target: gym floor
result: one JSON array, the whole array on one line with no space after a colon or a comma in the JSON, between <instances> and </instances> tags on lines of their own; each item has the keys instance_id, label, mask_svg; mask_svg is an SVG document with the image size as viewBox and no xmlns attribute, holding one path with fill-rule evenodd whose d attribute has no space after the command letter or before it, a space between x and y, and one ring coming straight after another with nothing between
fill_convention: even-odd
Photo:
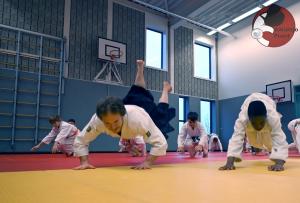
<instances>
[{"instance_id":1,"label":"gym floor","mask_svg":"<svg viewBox=\"0 0 300 203\"><path fill-rule=\"evenodd\" d=\"M225 163L226 153L210 153L207 159L199 157L192 159L186 156L175 153L170 153L166 156L160 158L157 164L150 170L139 171L131 170L129 166L137 164L144 158L134 158L122 153L96 153L90 155L91 163L99 168L93 170L75 171L69 169L78 165L78 160L74 158L67 158L63 155L37 154L33 155L0 155L0 203L55 202L87 202L91 203L96 202L129 202L134 203L149 202L195 202L199 203L204 202L252 202L270 202L274 203L299 202L300 196L298 189L300 178L300 160L298 154L292 153L286 164L286 170L282 172L267 172L267 166L271 163L266 156L253 156L249 154L243 154L244 161L235 165L238 167L235 171L219 171L218 167Z\"/></svg>"}]
</instances>

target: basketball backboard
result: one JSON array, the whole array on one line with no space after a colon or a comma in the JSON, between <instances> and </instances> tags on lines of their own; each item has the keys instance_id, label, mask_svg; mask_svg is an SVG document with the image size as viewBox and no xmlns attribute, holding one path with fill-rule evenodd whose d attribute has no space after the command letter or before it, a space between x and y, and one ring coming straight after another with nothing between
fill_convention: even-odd
<instances>
[{"instance_id":1,"label":"basketball backboard","mask_svg":"<svg viewBox=\"0 0 300 203\"><path fill-rule=\"evenodd\" d=\"M99 37L98 40L98 59L115 62L118 63L126 64L126 44L115 41L114 41Z\"/></svg>"},{"instance_id":2,"label":"basketball backboard","mask_svg":"<svg viewBox=\"0 0 300 203\"><path fill-rule=\"evenodd\" d=\"M292 92L292 87L291 80L286 80L288 81L285 81L269 84L266 85L266 94L271 97L276 101L276 103L286 102L293 101Z\"/></svg>"}]
</instances>

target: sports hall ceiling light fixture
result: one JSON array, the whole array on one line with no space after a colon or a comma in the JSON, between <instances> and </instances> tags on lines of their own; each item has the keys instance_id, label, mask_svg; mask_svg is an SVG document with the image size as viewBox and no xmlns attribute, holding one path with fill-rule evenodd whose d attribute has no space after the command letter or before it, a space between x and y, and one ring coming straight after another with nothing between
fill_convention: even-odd
<instances>
[{"instance_id":1,"label":"sports hall ceiling light fixture","mask_svg":"<svg viewBox=\"0 0 300 203\"><path fill-rule=\"evenodd\" d=\"M278 1L279 0L270 0L268 1L264 3L263 2L263 6L265 6L265 7L270 5Z\"/></svg>"},{"instance_id":2,"label":"sports hall ceiling light fixture","mask_svg":"<svg viewBox=\"0 0 300 203\"><path fill-rule=\"evenodd\" d=\"M258 6L237 17L232 20L233 23L236 23L245 18L257 12L262 8ZM270 5L278 1L279 0L269 0L262 4L265 7ZM217 30L221 30L226 28L230 26L231 24L232 23L227 23L217 28ZM216 33L218 31L213 30L209 32L208 31L207 35L212 35Z\"/></svg>"},{"instance_id":3,"label":"sports hall ceiling light fixture","mask_svg":"<svg viewBox=\"0 0 300 203\"><path fill-rule=\"evenodd\" d=\"M129 0L131 1L144 6L152 9L163 13L186 21L190 23L198 26L204 28L214 31L218 32L226 36L231 36L231 37L233 36L229 33L221 30L217 30L217 29L207 25L201 23L193 20L189 18L184 17L179 15L165 10L160 8L144 2L139 0Z\"/></svg>"},{"instance_id":4,"label":"sports hall ceiling light fixture","mask_svg":"<svg viewBox=\"0 0 300 203\"><path fill-rule=\"evenodd\" d=\"M255 13L261 9L260 7L255 7L255 8L237 17L232 20L232 22L236 23L237 22Z\"/></svg>"}]
</instances>

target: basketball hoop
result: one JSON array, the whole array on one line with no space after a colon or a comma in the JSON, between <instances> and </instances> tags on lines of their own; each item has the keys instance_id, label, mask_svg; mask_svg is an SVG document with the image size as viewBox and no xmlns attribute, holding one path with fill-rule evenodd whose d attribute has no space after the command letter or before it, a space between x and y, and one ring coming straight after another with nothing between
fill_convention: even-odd
<instances>
[{"instance_id":1,"label":"basketball hoop","mask_svg":"<svg viewBox=\"0 0 300 203\"><path fill-rule=\"evenodd\" d=\"M121 58L122 55L123 57L123 52L120 50L112 50L109 52L110 58L112 61L116 61L114 60L117 59Z\"/></svg>"},{"instance_id":2,"label":"basketball hoop","mask_svg":"<svg viewBox=\"0 0 300 203\"><path fill-rule=\"evenodd\" d=\"M283 99L283 97L277 96L270 96L275 102L276 104L282 101Z\"/></svg>"},{"instance_id":3,"label":"basketball hoop","mask_svg":"<svg viewBox=\"0 0 300 203\"><path fill-rule=\"evenodd\" d=\"M94 81L98 82L102 82L115 83L123 84L120 73L119 72L118 67L121 64L126 64L126 51L127 51L126 47L127 45L123 43L116 41L99 37L98 40L98 59L102 60L103 61L101 70L100 70L94 78ZM119 67L120 68L122 68L122 66Z\"/></svg>"}]
</instances>

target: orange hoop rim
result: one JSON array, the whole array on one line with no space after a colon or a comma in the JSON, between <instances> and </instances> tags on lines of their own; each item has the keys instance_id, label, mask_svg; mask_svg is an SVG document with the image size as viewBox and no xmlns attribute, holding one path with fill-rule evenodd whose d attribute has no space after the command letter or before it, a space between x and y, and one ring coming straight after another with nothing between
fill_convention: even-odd
<instances>
[{"instance_id":1,"label":"orange hoop rim","mask_svg":"<svg viewBox=\"0 0 300 203\"><path fill-rule=\"evenodd\" d=\"M282 101L283 97L275 96L269 96L277 103L281 101Z\"/></svg>"},{"instance_id":2,"label":"orange hoop rim","mask_svg":"<svg viewBox=\"0 0 300 203\"><path fill-rule=\"evenodd\" d=\"M111 50L109 53L111 60L115 60L117 58L121 58L119 57L123 56L123 52L120 50ZM114 54L114 52L118 53L119 54Z\"/></svg>"}]
</instances>

